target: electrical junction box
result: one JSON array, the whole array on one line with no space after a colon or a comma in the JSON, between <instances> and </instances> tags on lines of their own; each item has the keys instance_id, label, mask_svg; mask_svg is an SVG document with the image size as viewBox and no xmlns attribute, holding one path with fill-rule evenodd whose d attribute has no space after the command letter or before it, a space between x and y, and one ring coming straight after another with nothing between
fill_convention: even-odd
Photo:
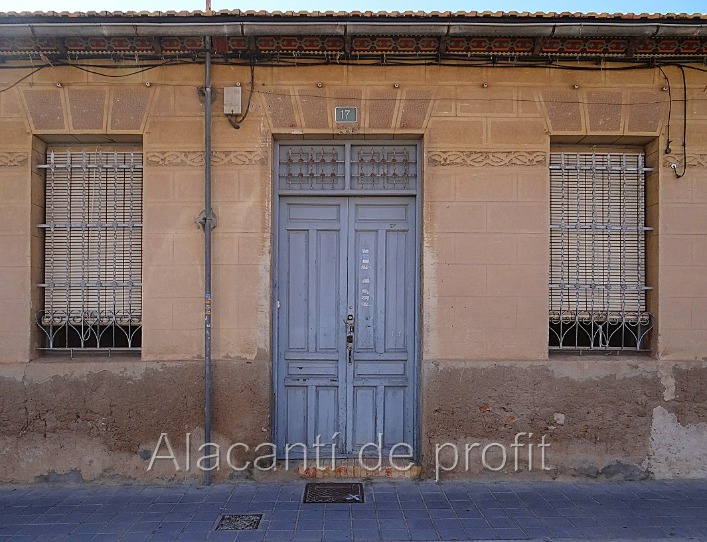
<instances>
[{"instance_id":1,"label":"electrical junction box","mask_svg":"<svg viewBox=\"0 0 707 542\"><path fill-rule=\"evenodd\" d=\"M239 115L242 113L241 98L241 86L235 87L224 87L224 114L229 115Z\"/></svg>"}]
</instances>

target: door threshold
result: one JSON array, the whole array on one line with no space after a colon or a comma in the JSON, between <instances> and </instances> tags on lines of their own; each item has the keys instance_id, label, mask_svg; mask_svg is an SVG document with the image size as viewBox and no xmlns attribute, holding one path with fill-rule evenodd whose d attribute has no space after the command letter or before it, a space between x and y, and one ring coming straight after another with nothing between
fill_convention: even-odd
<instances>
[{"instance_id":1,"label":"door threshold","mask_svg":"<svg viewBox=\"0 0 707 542\"><path fill-rule=\"evenodd\" d=\"M327 479L352 478L356 479L367 478L410 479L418 479L422 472L422 467L415 463L410 465L404 460L400 460L400 467L394 467L384 462L379 467L377 458L364 458L360 460L356 458L341 458L334 461L321 459L317 465L314 461L290 460L290 468L296 471L301 479ZM401 467L408 467L404 471Z\"/></svg>"}]
</instances>

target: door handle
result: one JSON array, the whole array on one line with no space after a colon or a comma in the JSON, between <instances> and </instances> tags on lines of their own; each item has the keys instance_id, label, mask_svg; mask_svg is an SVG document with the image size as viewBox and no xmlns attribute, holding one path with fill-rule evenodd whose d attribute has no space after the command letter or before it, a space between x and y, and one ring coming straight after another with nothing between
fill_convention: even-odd
<instances>
[{"instance_id":1,"label":"door handle","mask_svg":"<svg viewBox=\"0 0 707 542\"><path fill-rule=\"evenodd\" d=\"M353 365L353 356L354 334L355 327L354 324L354 315L351 313L349 313L344 321L345 323L346 337L346 341L347 361L349 365Z\"/></svg>"}]
</instances>

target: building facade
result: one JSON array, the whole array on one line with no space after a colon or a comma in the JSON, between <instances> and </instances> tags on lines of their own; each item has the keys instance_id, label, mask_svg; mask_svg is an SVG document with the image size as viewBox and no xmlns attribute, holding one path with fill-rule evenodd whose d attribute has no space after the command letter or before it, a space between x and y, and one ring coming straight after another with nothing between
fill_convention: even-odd
<instances>
[{"instance_id":1,"label":"building facade","mask_svg":"<svg viewBox=\"0 0 707 542\"><path fill-rule=\"evenodd\" d=\"M276 476L287 458L310 464L317 449L344 465L339 475L397 475L395 465L420 465L403 473L452 477L704 477L707 434L707 33L704 15L432 14L280 14L223 12L180 14L0 14L0 360L0 481L17 482L63 479L200 480L205 432L220 447L212 477ZM360 455L370 467L379 448L384 457L382 469L367 471L354 463ZM333 474L317 466L291 475ZM205 253L205 230L210 231L210 266Z\"/></svg>"}]
</instances>

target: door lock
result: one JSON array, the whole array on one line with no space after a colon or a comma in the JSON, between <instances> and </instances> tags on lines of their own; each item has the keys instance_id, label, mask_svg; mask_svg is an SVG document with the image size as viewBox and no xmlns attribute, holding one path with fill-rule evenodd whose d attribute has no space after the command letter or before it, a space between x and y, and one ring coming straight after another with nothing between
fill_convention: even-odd
<instances>
[{"instance_id":1,"label":"door lock","mask_svg":"<svg viewBox=\"0 0 707 542\"><path fill-rule=\"evenodd\" d=\"M349 313L344 321L345 325L346 335L346 342L347 360L349 365L353 365L353 357L354 335L354 331L355 327L354 322L354 315L351 313Z\"/></svg>"}]
</instances>

